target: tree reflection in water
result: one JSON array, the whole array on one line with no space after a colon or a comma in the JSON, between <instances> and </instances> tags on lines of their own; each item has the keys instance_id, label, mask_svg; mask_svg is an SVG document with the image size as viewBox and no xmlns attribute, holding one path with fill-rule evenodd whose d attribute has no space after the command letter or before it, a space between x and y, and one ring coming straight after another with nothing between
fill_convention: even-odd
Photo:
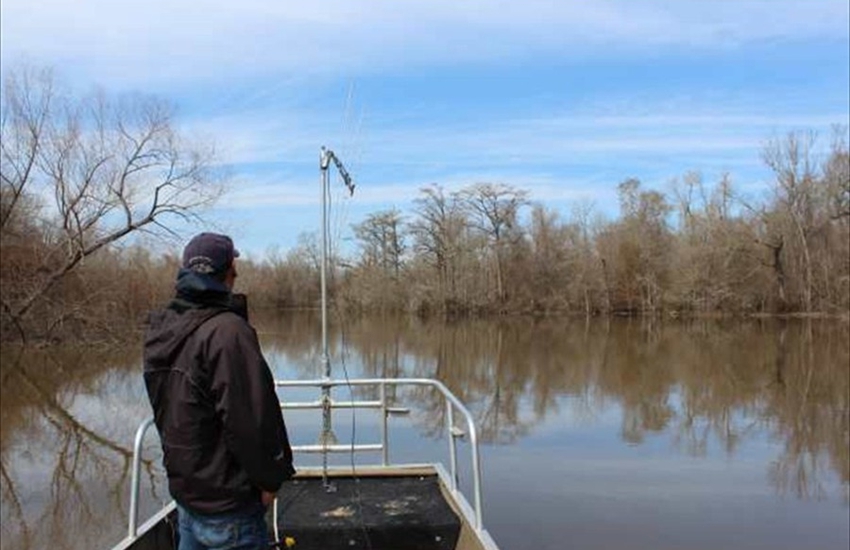
<instances>
[{"instance_id":1,"label":"tree reflection in water","mask_svg":"<svg viewBox=\"0 0 850 550\"><path fill-rule=\"evenodd\" d=\"M338 370L344 360L350 376L438 377L473 411L485 443L514 446L519 456L532 451L538 427L568 424L608 431L601 419L616 415L620 419L612 434L626 445L641 447L666 438L673 447L666 452L682 461L719 454L738 461L752 444L769 445L773 455L764 461L765 478L778 494L806 500L838 497L847 505L850 485L850 355L846 323L760 320L669 322L630 320L513 319L494 321L427 322L406 318L334 318L331 337L333 364ZM108 547L121 538L126 520L130 453L135 427L150 413L142 384L138 344L108 354L70 348L57 352L3 349L0 454L2 493L2 549ZM318 318L313 314L255 317L266 356L278 377L312 378L320 376ZM446 410L433 390L402 387L389 396L419 412L411 418L424 437L441 437ZM147 514L167 497L159 467L158 443L153 436L147 443ZM357 389L361 397L376 398L377 392Z\"/></svg>"},{"instance_id":2,"label":"tree reflection in water","mask_svg":"<svg viewBox=\"0 0 850 550\"><path fill-rule=\"evenodd\" d=\"M777 334L777 353L774 361L776 376L763 406L763 414L770 422L770 428L775 437L783 442L784 452L771 466L770 479L781 493L791 491L799 498L823 498L828 494L822 479L827 472L834 471L842 478L845 503L850 495L850 413L849 377L846 334L818 334L810 322L800 330L791 330L784 322ZM832 362L834 353L842 363Z\"/></svg>"},{"instance_id":3,"label":"tree reflection in water","mask_svg":"<svg viewBox=\"0 0 850 550\"><path fill-rule=\"evenodd\" d=\"M580 415L590 418L616 403L622 411L621 438L629 444L640 445L648 434L670 433L672 442L691 456L705 456L713 442L731 457L745 440L766 436L783 442L784 450L770 466L769 479L779 493L791 491L800 498L822 498L826 490L820 478L829 473L839 476L845 503L850 485L850 395L850 352L844 323L810 321L727 321L708 320L667 324L639 320L580 322L562 320L437 323L398 320L388 321L360 320L352 324L349 336L351 352L359 356L367 376L438 377L474 411L484 443L511 443L522 439L542 418L558 414L564 397L576 397ZM443 405L431 391L418 389L407 394L428 412L419 418L428 434L441 435L444 418ZM394 349L390 363L380 350Z\"/></svg>"},{"instance_id":4,"label":"tree reflection in water","mask_svg":"<svg viewBox=\"0 0 850 550\"><path fill-rule=\"evenodd\" d=\"M126 521L127 497L132 451L126 432L132 432L137 418L134 399L115 409L126 409L133 417L127 427L115 425L123 414L105 418L101 396L103 383L120 396L121 392L109 375L126 359L115 353L93 354L87 350L66 348L59 350L3 350L2 437L0 441L0 468L3 484L3 548L73 548L102 546L105 535L117 540ZM154 461L149 458L143 461L155 496L157 481ZM118 433L121 437L111 437L110 433Z\"/></svg>"}]
</instances>

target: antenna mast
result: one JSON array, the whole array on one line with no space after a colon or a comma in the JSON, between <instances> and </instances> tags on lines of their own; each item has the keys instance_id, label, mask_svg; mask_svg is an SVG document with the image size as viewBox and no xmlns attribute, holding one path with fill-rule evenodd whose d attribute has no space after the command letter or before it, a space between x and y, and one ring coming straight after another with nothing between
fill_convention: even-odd
<instances>
[{"instance_id":1,"label":"antenna mast","mask_svg":"<svg viewBox=\"0 0 850 550\"><path fill-rule=\"evenodd\" d=\"M329 239L327 206L330 191L329 186L328 168L332 160L350 193L353 194L355 186L349 174L342 163L336 156L333 151L322 146L320 152L320 163L322 202L322 236L321 259L321 325L322 365L324 373L324 380L329 381L331 377L331 370L328 341L327 296L327 272L329 260ZM328 383L322 387L323 428L320 437L320 443L323 447L323 484L326 490L332 491L333 487L329 484L327 476L327 447L337 442L331 426L331 398L330 393L331 387Z\"/></svg>"}]
</instances>

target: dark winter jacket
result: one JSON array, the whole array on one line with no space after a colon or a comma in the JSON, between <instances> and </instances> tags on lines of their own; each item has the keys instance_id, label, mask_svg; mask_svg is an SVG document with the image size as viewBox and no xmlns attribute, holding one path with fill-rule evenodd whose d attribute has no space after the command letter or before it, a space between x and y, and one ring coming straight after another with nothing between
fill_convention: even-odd
<instances>
[{"instance_id":1,"label":"dark winter jacket","mask_svg":"<svg viewBox=\"0 0 850 550\"><path fill-rule=\"evenodd\" d=\"M182 269L178 276L177 296L166 309L152 313L144 347L144 379L162 442L170 493L182 505L196 512L210 514L230 511L258 504L261 490L276 492L283 482L294 474L291 451L271 373L261 353L256 334L246 317L233 307L228 289L217 280Z\"/></svg>"}]
</instances>

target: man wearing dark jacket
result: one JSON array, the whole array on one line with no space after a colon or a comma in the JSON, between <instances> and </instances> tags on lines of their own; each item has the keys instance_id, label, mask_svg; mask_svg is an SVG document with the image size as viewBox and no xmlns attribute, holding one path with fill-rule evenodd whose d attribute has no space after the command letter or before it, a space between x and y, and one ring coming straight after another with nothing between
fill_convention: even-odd
<instances>
[{"instance_id":1,"label":"man wearing dark jacket","mask_svg":"<svg viewBox=\"0 0 850 550\"><path fill-rule=\"evenodd\" d=\"M238 255L229 236L203 233L193 238L184 249L182 266L177 275L176 296L166 308L152 313L144 345L144 379L162 443L170 493L178 503L180 550L192 550L225 548L264 549L268 547L268 533L264 518L265 509L283 482L293 476L292 453L270 370L263 358L255 331L248 322L243 300L231 292L236 276L234 260Z\"/></svg>"}]
</instances>

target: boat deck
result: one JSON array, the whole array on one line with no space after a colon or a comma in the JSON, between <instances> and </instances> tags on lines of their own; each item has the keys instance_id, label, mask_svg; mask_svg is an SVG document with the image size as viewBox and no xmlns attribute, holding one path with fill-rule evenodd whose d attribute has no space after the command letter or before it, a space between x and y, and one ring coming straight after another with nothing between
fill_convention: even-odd
<instances>
[{"instance_id":1,"label":"boat deck","mask_svg":"<svg viewBox=\"0 0 850 550\"><path fill-rule=\"evenodd\" d=\"M328 478L329 490L320 477L298 477L284 484L278 494L277 521L281 541L288 537L297 549L347 550L353 548L380 550L452 550L456 548L461 529L461 520L445 500L437 474L412 475L333 476Z\"/></svg>"},{"instance_id":2,"label":"boat deck","mask_svg":"<svg viewBox=\"0 0 850 550\"><path fill-rule=\"evenodd\" d=\"M350 387L376 387L380 399L330 403L332 408L365 408L379 411L381 442L371 443L294 445L293 453L336 453L381 452L381 464L361 464L356 467L330 466L326 471L334 490L328 491L322 479L323 469L299 465L296 477L283 485L268 513L267 522L276 548L394 550L499 550L497 545L483 526L481 480L477 433L472 416L462 403L440 382L430 378L334 379L275 381L277 387L325 389L343 385ZM406 414L409 410L387 400L387 388L401 386L430 388L443 398L445 408L444 427L448 444L448 471L439 463L389 463L388 417L395 414ZM138 525L141 452L144 437L154 420L149 417L140 425L135 438L127 535L112 550L174 550L176 541L175 506L173 500L142 524ZM467 439L471 461L473 506L458 487L457 439ZM281 409L317 409L327 405L326 398L317 401L281 403ZM463 420L455 425L454 412L459 412Z\"/></svg>"}]
</instances>

